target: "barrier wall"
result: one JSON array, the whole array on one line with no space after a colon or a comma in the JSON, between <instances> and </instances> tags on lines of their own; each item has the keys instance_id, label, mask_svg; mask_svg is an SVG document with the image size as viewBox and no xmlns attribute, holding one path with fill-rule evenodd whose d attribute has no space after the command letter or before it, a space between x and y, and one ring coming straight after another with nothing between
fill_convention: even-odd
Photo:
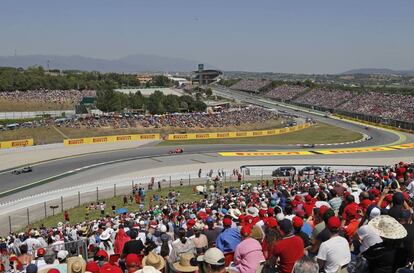
<instances>
[{"instance_id":1,"label":"barrier wall","mask_svg":"<svg viewBox=\"0 0 414 273\"><path fill-rule=\"evenodd\" d=\"M169 134L165 140L177 140L175 141L184 140L210 139L236 138L254 137L269 136L278 135L282 134L296 131L304 129L310 127L310 123L307 123L295 126L277 129L264 130L254 131L227 132L205 133L199 133L177 134Z\"/></svg>"},{"instance_id":2,"label":"barrier wall","mask_svg":"<svg viewBox=\"0 0 414 273\"><path fill-rule=\"evenodd\" d=\"M67 146L77 145L88 144L112 143L116 142L129 141L151 140L159 140L160 138L160 134L135 134L131 135L120 135L108 136L90 137L84 138L68 139L64 139L64 145Z\"/></svg>"},{"instance_id":3,"label":"barrier wall","mask_svg":"<svg viewBox=\"0 0 414 273\"><path fill-rule=\"evenodd\" d=\"M23 140L18 140L6 141L0 142L0 149L15 148L29 146L33 146L34 142L33 139L21 139Z\"/></svg>"}]
</instances>

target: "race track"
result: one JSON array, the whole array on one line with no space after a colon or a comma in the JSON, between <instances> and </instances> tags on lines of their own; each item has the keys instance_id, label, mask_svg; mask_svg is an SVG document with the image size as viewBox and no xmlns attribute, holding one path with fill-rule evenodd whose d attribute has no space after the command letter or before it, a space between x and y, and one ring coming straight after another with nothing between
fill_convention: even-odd
<instances>
[{"instance_id":1,"label":"race track","mask_svg":"<svg viewBox=\"0 0 414 273\"><path fill-rule=\"evenodd\" d=\"M96 171L99 166L104 169L96 173L108 177L117 174L117 172L105 173L105 170L110 169L115 165L124 167L118 169L128 173L128 169L124 166L130 166L130 171L136 171L145 168L144 165L133 163L139 160L148 159L153 162L157 162L157 158L162 158L162 162L168 162L173 158L167 154L173 147L142 147L137 149L131 149L116 151L101 152L87 155L77 156L45 162L34 166L34 172L20 175L12 175L10 171L0 173L0 202L10 191L18 189L23 191L28 184L33 187L35 183L54 179L46 185L49 188L54 188L56 183L58 183L62 174L66 177L71 173L80 172L84 172L91 167L95 166ZM374 128L366 130L365 126L337 119L327 118L317 114L304 112L298 112L247 95L235 93L234 98L256 104L266 107L285 111L294 114L312 118L316 120L347 129L370 135L373 139L353 144L335 146L335 148L348 148L393 145L408 142L414 142L414 138L412 135ZM178 158L191 158L201 154L210 154L206 157L213 158L216 162L219 158L215 157L218 152L236 152L240 151L249 152L268 150L294 150L297 148L290 146L264 145L185 145L185 154ZM370 153L378 158L389 156L390 152ZM410 150L398 151L403 156L408 156L412 154ZM351 157L365 157L368 155L362 154L351 155ZM318 155L305 157L308 159L318 157ZM294 156L287 156L291 159L299 158ZM300 151L309 151L309 149L300 149ZM180 163L180 161L173 160L174 163ZM342 155L338 156L342 158L348 156ZM81 181L86 184L89 181ZM224 160L231 160L230 157ZM326 158L326 155L320 156ZM65 184L69 186L72 184Z\"/></svg>"}]
</instances>

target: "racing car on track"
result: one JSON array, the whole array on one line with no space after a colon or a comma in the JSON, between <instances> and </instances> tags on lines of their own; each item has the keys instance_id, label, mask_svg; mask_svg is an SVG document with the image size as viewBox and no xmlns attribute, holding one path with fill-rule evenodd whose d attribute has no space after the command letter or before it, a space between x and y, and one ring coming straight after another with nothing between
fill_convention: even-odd
<instances>
[{"instance_id":1,"label":"racing car on track","mask_svg":"<svg viewBox=\"0 0 414 273\"><path fill-rule=\"evenodd\" d=\"M184 152L182 148L177 148L174 150L169 151L169 154L180 154Z\"/></svg>"},{"instance_id":2,"label":"racing car on track","mask_svg":"<svg viewBox=\"0 0 414 273\"><path fill-rule=\"evenodd\" d=\"M315 144L304 144L300 147L305 148L315 148Z\"/></svg>"},{"instance_id":3,"label":"racing car on track","mask_svg":"<svg viewBox=\"0 0 414 273\"><path fill-rule=\"evenodd\" d=\"M12 171L12 174L17 175L24 173L28 173L33 171L32 167L30 166L26 166L28 167L19 168L21 169L16 169Z\"/></svg>"}]
</instances>

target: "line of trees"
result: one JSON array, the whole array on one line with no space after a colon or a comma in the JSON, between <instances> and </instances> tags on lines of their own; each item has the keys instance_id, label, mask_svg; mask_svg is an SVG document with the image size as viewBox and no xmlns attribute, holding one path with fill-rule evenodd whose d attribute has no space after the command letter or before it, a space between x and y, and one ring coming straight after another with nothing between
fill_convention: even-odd
<instances>
[{"instance_id":1,"label":"line of trees","mask_svg":"<svg viewBox=\"0 0 414 273\"><path fill-rule=\"evenodd\" d=\"M205 111L207 107L205 103L200 100L197 100L188 95L180 96L169 94L171 95L164 95L161 91L156 91L148 97L144 97L140 92L126 94L117 92L110 88L106 88L108 89L97 91L97 108L104 112L128 112L135 111L148 112L152 114L160 114L180 112L200 112Z\"/></svg>"},{"instance_id":2,"label":"line of trees","mask_svg":"<svg viewBox=\"0 0 414 273\"><path fill-rule=\"evenodd\" d=\"M86 90L84 89L97 90L102 89L108 86L115 88L119 88L129 86L135 87L141 85L134 74L111 73L89 72L74 70L61 71L57 70L46 71L40 66L35 67L30 67L25 70L21 68L16 68L0 67L0 91L11 91L18 90L22 91L29 90L45 89L54 90L66 90L73 89ZM162 87L173 86L175 83L162 75L153 76L153 81L146 84L147 87L154 86Z\"/></svg>"}]
</instances>

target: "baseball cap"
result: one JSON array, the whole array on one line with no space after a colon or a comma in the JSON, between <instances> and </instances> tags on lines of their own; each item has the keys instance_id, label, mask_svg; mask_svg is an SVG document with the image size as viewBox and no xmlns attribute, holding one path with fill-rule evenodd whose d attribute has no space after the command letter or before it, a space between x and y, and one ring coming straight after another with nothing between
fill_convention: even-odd
<instances>
[{"instance_id":1,"label":"baseball cap","mask_svg":"<svg viewBox=\"0 0 414 273\"><path fill-rule=\"evenodd\" d=\"M123 273L121 269L119 267L112 265L109 263L105 263L100 269L100 273Z\"/></svg>"},{"instance_id":2,"label":"baseball cap","mask_svg":"<svg viewBox=\"0 0 414 273\"><path fill-rule=\"evenodd\" d=\"M266 219L265 224L266 226L270 228L274 228L278 226L277 220L273 217L270 217Z\"/></svg>"},{"instance_id":3,"label":"baseball cap","mask_svg":"<svg viewBox=\"0 0 414 273\"><path fill-rule=\"evenodd\" d=\"M223 225L226 226L231 226L232 224L232 220L229 218L224 218L223 221Z\"/></svg>"},{"instance_id":4,"label":"baseball cap","mask_svg":"<svg viewBox=\"0 0 414 273\"><path fill-rule=\"evenodd\" d=\"M86 271L93 273L98 273L100 272L100 268L98 264L96 262L92 261L91 261L86 264Z\"/></svg>"},{"instance_id":5,"label":"baseball cap","mask_svg":"<svg viewBox=\"0 0 414 273\"><path fill-rule=\"evenodd\" d=\"M37 257L43 257L44 256L46 252L44 248L39 248L37 251Z\"/></svg>"},{"instance_id":6,"label":"baseball cap","mask_svg":"<svg viewBox=\"0 0 414 273\"><path fill-rule=\"evenodd\" d=\"M197 260L200 262L205 262L212 265L224 265L225 263L225 258L223 252L217 248L214 247L207 250L204 255L198 256Z\"/></svg>"},{"instance_id":7,"label":"baseball cap","mask_svg":"<svg viewBox=\"0 0 414 273\"><path fill-rule=\"evenodd\" d=\"M46 272L49 273L59 273L61 272L57 269L53 268L51 269L50 269Z\"/></svg>"},{"instance_id":8,"label":"baseball cap","mask_svg":"<svg viewBox=\"0 0 414 273\"><path fill-rule=\"evenodd\" d=\"M319 208L319 216L322 217L323 217L326 212L331 208L327 207L329 206L323 205Z\"/></svg>"},{"instance_id":9,"label":"baseball cap","mask_svg":"<svg viewBox=\"0 0 414 273\"><path fill-rule=\"evenodd\" d=\"M296 229L300 228L302 227L304 223L303 219L297 216L294 216L292 220L293 227Z\"/></svg>"},{"instance_id":10,"label":"baseball cap","mask_svg":"<svg viewBox=\"0 0 414 273\"><path fill-rule=\"evenodd\" d=\"M141 261L140 257L136 254L128 254L126 257L125 262L128 268L129 267L141 267Z\"/></svg>"},{"instance_id":11,"label":"baseball cap","mask_svg":"<svg viewBox=\"0 0 414 273\"><path fill-rule=\"evenodd\" d=\"M64 250L60 250L57 255L57 258L61 260L67 259L66 258L68 255L69 254L68 251Z\"/></svg>"},{"instance_id":12,"label":"baseball cap","mask_svg":"<svg viewBox=\"0 0 414 273\"><path fill-rule=\"evenodd\" d=\"M95 257L102 257L106 259L109 257L107 252L106 251L101 249L102 250L100 250L96 253Z\"/></svg>"},{"instance_id":13,"label":"baseball cap","mask_svg":"<svg viewBox=\"0 0 414 273\"><path fill-rule=\"evenodd\" d=\"M327 224L329 230L330 229L339 229L341 227L341 223L340 219L336 216L331 216L333 217L330 217Z\"/></svg>"},{"instance_id":14,"label":"baseball cap","mask_svg":"<svg viewBox=\"0 0 414 273\"><path fill-rule=\"evenodd\" d=\"M250 226L246 225L242 227L240 231L241 235L245 237L250 236L252 231Z\"/></svg>"}]
</instances>

